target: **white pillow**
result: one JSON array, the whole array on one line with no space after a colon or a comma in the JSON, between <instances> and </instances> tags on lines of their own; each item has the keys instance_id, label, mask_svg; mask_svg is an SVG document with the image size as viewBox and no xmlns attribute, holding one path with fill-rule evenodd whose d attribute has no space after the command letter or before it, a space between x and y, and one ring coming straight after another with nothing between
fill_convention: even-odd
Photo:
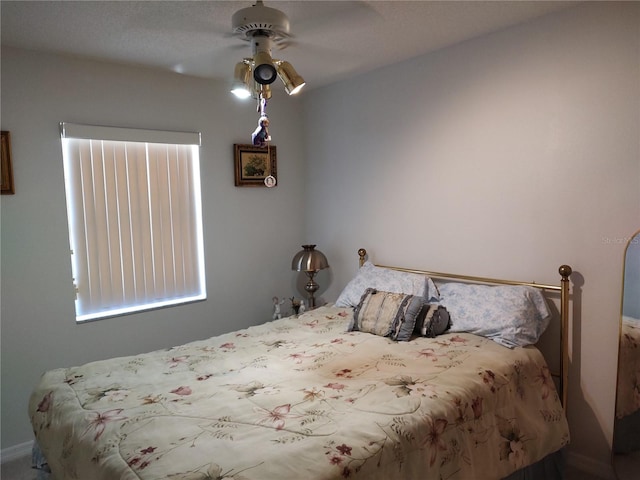
<instances>
[{"instance_id":1,"label":"white pillow","mask_svg":"<svg viewBox=\"0 0 640 480\"><path fill-rule=\"evenodd\" d=\"M450 315L451 323L450 332L468 332L487 337L507 347L524 346L536 343L547 327L551 316L544 296L539 289L525 286L495 286L455 283L444 283L439 287L441 305L445 306Z\"/></svg>"},{"instance_id":2,"label":"white pillow","mask_svg":"<svg viewBox=\"0 0 640 480\"><path fill-rule=\"evenodd\" d=\"M432 303L438 301L438 292L433 282L429 277L419 274L398 271L376 266L367 260L359 270L356 276L349 282L335 302L335 306L342 307L356 307L367 288L373 288L382 291L412 295L424 298L425 302Z\"/></svg>"}]
</instances>

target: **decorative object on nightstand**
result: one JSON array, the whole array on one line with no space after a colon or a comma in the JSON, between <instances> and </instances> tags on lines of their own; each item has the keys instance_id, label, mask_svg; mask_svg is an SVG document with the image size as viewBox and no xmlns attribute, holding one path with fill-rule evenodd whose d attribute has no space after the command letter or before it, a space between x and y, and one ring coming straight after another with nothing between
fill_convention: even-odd
<instances>
[{"instance_id":1,"label":"decorative object on nightstand","mask_svg":"<svg viewBox=\"0 0 640 480\"><path fill-rule=\"evenodd\" d=\"M294 297L292 297L290 298L292 310L293 311L293 315L296 316L298 315L301 303L302 302Z\"/></svg>"},{"instance_id":2,"label":"decorative object on nightstand","mask_svg":"<svg viewBox=\"0 0 640 480\"><path fill-rule=\"evenodd\" d=\"M309 309L315 308L315 299L314 295L320 286L314 281L314 277L318 271L329 267L328 261L325 255L320 251L315 249L315 245L302 245L303 250L299 251L294 257L292 261L292 270L305 272L309 279L308 283L305 285L305 289L309 294Z\"/></svg>"},{"instance_id":3,"label":"decorative object on nightstand","mask_svg":"<svg viewBox=\"0 0 640 480\"><path fill-rule=\"evenodd\" d=\"M285 299L280 300L276 295L272 298L274 309L272 319L275 320L280 319L282 318L281 309L281 305L284 303Z\"/></svg>"}]
</instances>

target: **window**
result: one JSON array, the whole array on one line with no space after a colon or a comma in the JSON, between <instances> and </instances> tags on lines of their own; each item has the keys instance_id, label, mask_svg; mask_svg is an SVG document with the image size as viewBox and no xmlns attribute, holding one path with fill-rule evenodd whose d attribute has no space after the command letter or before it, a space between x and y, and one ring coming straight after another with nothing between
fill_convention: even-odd
<instances>
[{"instance_id":1,"label":"window","mask_svg":"<svg viewBox=\"0 0 640 480\"><path fill-rule=\"evenodd\" d=\"M91 126L61 123L61 131L73 278L76 291L76 322L84 321L199 300L206 298L199 162L200 133L166 132Z\"/></svg>"}]
</instances>

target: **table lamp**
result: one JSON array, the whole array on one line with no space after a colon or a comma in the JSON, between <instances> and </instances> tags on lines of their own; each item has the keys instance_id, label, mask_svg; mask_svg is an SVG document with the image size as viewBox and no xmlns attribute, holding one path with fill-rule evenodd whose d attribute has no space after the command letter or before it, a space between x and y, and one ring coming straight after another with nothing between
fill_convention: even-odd
<instances>
[{"instance_id":1,"label":"table lamp","mask_svg":"<svg viewBox=\"0 0 640 480\"><path fill-rule=\"evenodd\" d=\"M320 251L315 249L315 245L302 245L303 250L299 251L294 257L292 261L292 270L300 272L301 270L308 276L309 280L304 289L309 293L309 309L315 308L315 299L314 295L320 286L314 281L314 277L318 271L329 267L328 261L325 255Z\"/></svg>"}]
</instances>

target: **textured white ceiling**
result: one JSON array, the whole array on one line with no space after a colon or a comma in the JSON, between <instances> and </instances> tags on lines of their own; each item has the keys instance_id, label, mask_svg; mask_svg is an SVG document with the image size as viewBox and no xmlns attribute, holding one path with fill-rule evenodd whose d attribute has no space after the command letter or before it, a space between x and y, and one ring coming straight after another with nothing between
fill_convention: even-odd
<instances>
[{"instance_id":1,"label":"textured white ceiling","mask_svg":"<svg viewBox=\"0 0 640 480\"><path fill-rule=\"evenodd\" d=\"M251 54L249 44L231 36L231 16L235 11L253 5L253 1L2 1L0 7L2 45L69 54L101 60L159 68L207 78L230 79L236 62ZM307 82L308 88L318 87L508 27L574 5L579 2L527 1L267 1L264 6L280 9L289 16L294 42L287 49L273 51L273 57L290 61Z\"/></svg>"}]
</instances>

